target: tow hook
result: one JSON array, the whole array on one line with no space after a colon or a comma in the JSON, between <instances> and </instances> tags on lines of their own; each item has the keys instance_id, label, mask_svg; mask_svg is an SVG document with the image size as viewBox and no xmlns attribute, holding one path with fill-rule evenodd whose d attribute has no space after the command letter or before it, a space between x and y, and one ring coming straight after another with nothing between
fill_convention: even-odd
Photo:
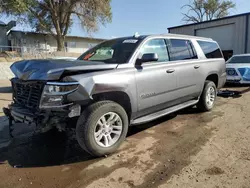
<instances>
[{"instance_id":1,"label":"tow hook","mask_svg":"<svg viewBox=\"0 0 250 188\"><path fill-rule=\"evenodd\" d=\"M13 119L12 117L9 109L4 107L3 110L4 114L8 117L9 121L9 134L12 139L13 137L13 133L12 135L14 128L12 123Z\"/></svg>"}]
</instances>

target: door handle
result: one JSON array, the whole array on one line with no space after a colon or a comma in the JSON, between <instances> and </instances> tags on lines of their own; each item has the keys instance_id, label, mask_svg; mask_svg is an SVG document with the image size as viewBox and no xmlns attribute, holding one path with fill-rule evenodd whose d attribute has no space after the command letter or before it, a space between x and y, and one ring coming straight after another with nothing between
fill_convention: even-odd
<instances>
[{"instance_id":1,"label":"door handle","mask_svg":"<svg viewBox=\"0 0 250 188\"><path fill-rule=\"evenodd\" d=\"M201 66L198 65L195 65L194 68L197 69Z\"/></svg>"},{"instance_id":2,"label":"door handle","mask_svg":"<svg viewBox=\"0 0 250 188\"><path fill-rule=\"evenodd\" d=\"M172 69L170 69L165 72L169 73L172 73L176 70Z\"/></svg>"}]
</instances>

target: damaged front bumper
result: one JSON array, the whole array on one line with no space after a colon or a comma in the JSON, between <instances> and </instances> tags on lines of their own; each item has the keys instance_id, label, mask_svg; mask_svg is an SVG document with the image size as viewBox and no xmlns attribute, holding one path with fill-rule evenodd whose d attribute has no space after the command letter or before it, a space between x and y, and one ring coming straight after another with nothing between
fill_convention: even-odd
<instances>
[{"instance_id":1,"label":"damaged front bumper","mask_svg":"<svg viewBox=\"0 0 250 188\"><path fill-rule=\"evenodd\" d=\"M81 110L81 106L79 105L69 104L61 106L56 108L46 109L34 111L31 110L23 107L17 104L11 103L8 108L3 108L3 111L5 115L9 118L9 128L10 136L13 137L12 133L13 131L13 124L16 123L20 123L29 124L27 125L35 124L36 129L33 131L38 132L46 132L54 127L55 127L60 131L64 131L70 118L75 117L80 115Z\"/></svg>"},{"instance_id":2,"label":"damaged front bumper","mask_svg":"<svg viewBox=\"0 0 250 188\"><path fill-rule=\"evenodd\" d=\"M79 82L56 82L34 81L24 81L17 78L11 79L13 91L13 102L8 108L4 108L3 111L9 119L10 129L10 134L12 131L12 124L15 123L36 124L36 132L45 132L49 130L54 127L61 131L65 130L68 120L73 117L79 116L81 111L81 106L71 101L73 100L68 100L68 96L76 91L78 87Z\"/></svg>"}]
</instances>

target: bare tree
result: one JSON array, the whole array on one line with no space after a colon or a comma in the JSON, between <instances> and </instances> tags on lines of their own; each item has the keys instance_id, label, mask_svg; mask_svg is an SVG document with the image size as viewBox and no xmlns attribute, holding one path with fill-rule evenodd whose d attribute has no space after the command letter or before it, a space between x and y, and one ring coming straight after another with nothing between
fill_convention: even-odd
<instances>
[{"instance_id":1,"label":"bare tree","mask_svg":"<svg viewBox=\"0 0 250 188\"><path fill-rule=\"evenodd\" d=\"M98 30L98 25L108 23L106 22L111 22L112 18L111 8L110 4L111 0L0 0L0 14L9 16L13 16L18 19L25 20L34 28L39 32L45 32L49 33L56 39L57 43L57 50L61 52L64 48L65 37L73 23L73 21L77 19L85 30L90 33Z\"/></svg>"},{"instance_id":2,"label":"bare tree","mask_svg":"<svg viewBox=\"0 0 250 188\"><path fill-rule=\"evenodd\" d=\"M237 5L230 0L194 0L189 4L187 4L181 7L183 8L187 8L187 13L183 13L183 21L185 21L187 23L196 23L210 20L224 17L230 15L229 10L235 8L236 6Z\"/></svg>"}]
</instances>

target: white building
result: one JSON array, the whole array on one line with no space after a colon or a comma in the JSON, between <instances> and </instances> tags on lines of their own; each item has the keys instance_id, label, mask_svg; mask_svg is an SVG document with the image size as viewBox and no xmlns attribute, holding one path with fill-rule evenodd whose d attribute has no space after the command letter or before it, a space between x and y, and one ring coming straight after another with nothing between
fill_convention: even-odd
<instances>
[{"instance_id":1,"label":"white building","mask_svg":"<svg viewBox=\"0 0 250 188\"><path fill-rule=\"evenodd\" d=\"M31 49L39 49L42 51L52 52L57 51L57 43L54 37L49 34L40 33L34 32L27 32L11 30L8 35L8 40L12 47L12 48L17 49L21 47L22 51L28 51ZM65 43L65 48L66 52L71 53L75 53L80 54L84 52L91 47L96 45L105 40L105 39L92 38L88 37L70 36L66 36Z\"/></svg>"},{"instance_id":2,"label":"white building","mask_svg":"<svg viewBox=\"0 0 250 188\"><path fill-rule=\"evenodd\" d=\"M203 22L177 26L168 28L169 32L170 33L190 35L206 37L211 38L218 42L223 52L225 59L227 59L234 54L250 53L250 11L249 13L241 14L208 21Z\"/></svg>"}]
</instances>

